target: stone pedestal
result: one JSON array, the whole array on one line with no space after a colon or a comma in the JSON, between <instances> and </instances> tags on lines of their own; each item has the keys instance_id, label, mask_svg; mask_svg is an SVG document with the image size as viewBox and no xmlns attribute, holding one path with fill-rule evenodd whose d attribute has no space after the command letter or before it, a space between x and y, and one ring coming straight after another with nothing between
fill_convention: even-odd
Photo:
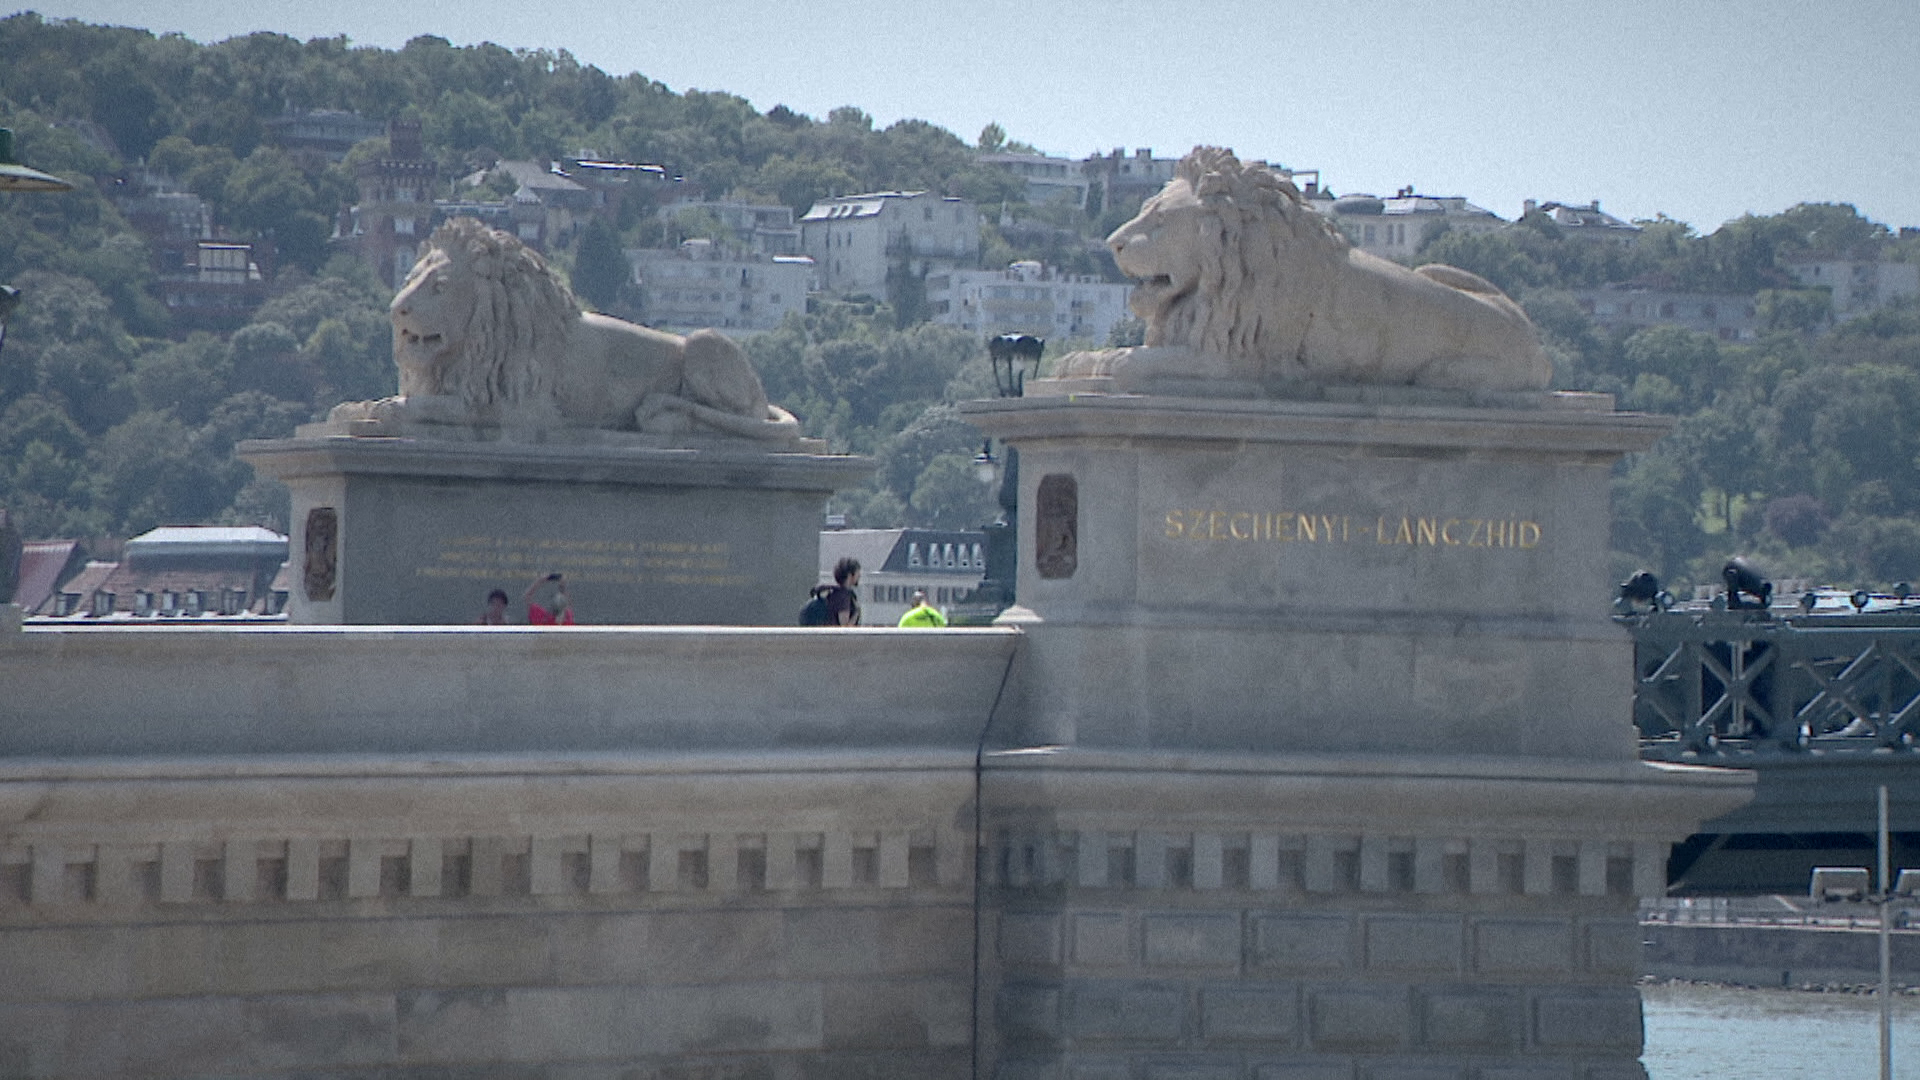
<instances>
[{"instance_id":1,"label":"stone pedestal","mask_svg":"<svg viewBox=\"0 0 1920 1080\"><path fill-rule=\"evenodd\" d=\"M816 453L771 453L740 443L690 449L626 445L535 444L325 435L241 443L237 453L262 474L284 481L292 491L290 620L308 624L418 624L475 622L494 587L510 593L519 620L521 591L540 574L563 572L580 623L789 625L816 579L819 524L824 501L831 491L860 483L872 466L866 459Z\"/></svg>"},{"instance_id":2,"label":"stone pedestal","mask_svg":"<svg viewBox=\"0 0 1920 1080\"><path fill-rule=\"evenodd\" d=\"M1533 408L1205 399L1108 394L1050 394L1044 379L1025 398L967 404L968 420L1021 453L1019 594L1047 704L1033 709L1028 741L1107 747L1435 752L1631 759L1629 639L1608 621L1607 539L1610 465L1623 453L1646 447L1669 427L1665 419L1613 412L1608 397L1534 394Z\"/></svg>"},{"instance_id":3,"label":"stone pedestal","mask_svg":"<svg viewBox=\"0 0 1920 1080\"><path fill-rule=\"evenodd\" d=\"M989 754L983 783L992 929L984 957L996 1077L1204 1077L1222 1080L1384 1080L1388 1078L1642 1080L1636 897L1662 891L1669 840L1708 805L1728 805L1744 797L1742 774L1605 765L1408 755L1220 754L1066 749Z\"/></svg>"},{"instance_id":4,"label":"stone pedestal","mask_svg":"<svg viewBox=\"0 0 1920 1080\"><path fill-rule=\"evenodd\" d=\"M997 938L990 956L997 1076L1452 1077L1642 1078L1635 898L1663 892L1669 844L1749 795L1744 774L1641 765L1631 725L1631 641L1608 620L1609 471L1621 454L1647 448L1669 425L1659 418L1616 413L1604 395L1504 394L1496 401L1394 388L1299 400L1127 394L1084 377L1030 384L1027 398L964 405L971 422L1020 451L1019 607L1000 620L1025 630L1024 695L982 780Z\"/></svg>"}]
</instances>

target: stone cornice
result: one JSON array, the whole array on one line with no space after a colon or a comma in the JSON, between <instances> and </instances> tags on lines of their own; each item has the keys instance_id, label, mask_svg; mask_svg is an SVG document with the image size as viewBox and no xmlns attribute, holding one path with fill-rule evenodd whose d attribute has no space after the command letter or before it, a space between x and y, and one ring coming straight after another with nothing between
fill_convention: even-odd
<instances>
[{"instance_id":1,"label":"stone cornice","mask_svg":"<svg viewBox=\"0 0 1920 1080\"><path fill-rule=\"evenodd\" d=\"M1673 427L1672 418L1586 408L1468 408L1455 405L1418 405L1185 398L1120 394L1064 394L960 403L960 409L970 422L994 437L1034 446L1053 440L1184 440L1295 444L1359 450L1385 455L1412 450L1541 454L1560 459L1616 455L1644 450Z\"/></svg>"},{"instance_id":2,"label":"stone cornice","mask_svg":"<svg viewBox=\"0 0 1920 1080\"><path fill-rule=\"evenodd\" d=\"M685 448L563 443L461 442L406 438L330 436L240 442L235 455L274 478L335 475L391 475L468 479L500 479L700 488L718 486L810 491L828 491L858 485L875 469L871 459L849 455L764 451L739 442L696 448Z\"/></svg>"}]
</instances>

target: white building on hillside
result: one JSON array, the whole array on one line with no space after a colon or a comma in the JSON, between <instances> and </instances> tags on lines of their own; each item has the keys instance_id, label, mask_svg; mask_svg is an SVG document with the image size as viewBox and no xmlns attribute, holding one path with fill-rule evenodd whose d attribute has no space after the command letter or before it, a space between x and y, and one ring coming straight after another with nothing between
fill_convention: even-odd
<instances>
[{"instance_id":1,"label":"white building on hillside","mask_svg":"<svg viewBox=\"0 0 1920 1080\"><path fill-rule=\"evenodd\" d=\"M961 270L932 274L927 279L927 299L932 312L931 321L989 336L1006 333L1026 333L1050 340L1085 339L1104 344L1114 325L1127 316L1126 302L1132 286L1107 282L1097 276L1059 273L1032 261L1013 262L1005 271Z\"/></svg>"},{"instance_id":2,"label":"white building on hillside","mask_svg":"<svg viewBox=\"0 0 1920 1080\"><path fill-rule=\"evenodd\" d=\"M976 162L1011 174L1025 181L1025 197L1027 202L1034 205L1060 203L1085 208L1091 180L1083 173L1081 161L1036 153L984 152L976 155Z\"/></svg>"},{"instance_id":3,"label":"white building on hillside","mask_svg":"<svg viewBox=\"0 0 1920 1080\"><path fill-rule=\"evenodd\" d=\"M1098 191L1102 209L1144 199L1159 191L1175 174L1179 158L1155 158L1150 148L1135 149L1130 155L1124 148L1115 148L1109 155L1094 154L1082 163L1082 171L1091 188Z\"/></svg>"},{"instance_id":4,"label":"white building on hillside","mask_svg":"<svg viewBox=\"0 0 1920 1080\"><path fill-rule=\"evenodd\" d=\"M1618 218L1602 210L1597 199L1583 205L1548 202L1541 203L1530 199L1523 204L1523 216L1538 213L1544 214L1560 227L1564 235L1580 239L1630 243L1642 232L1641 227Z\"/></svg>"},{"instance_id":5,"label":"white building on hillside","mask_svg":"<svg viewBox=\"0 0 1920 1080\"><path fill-rule=\"evenodd\" d=\"M1653 325L1673 325L1712 335L1722 342L1751 341L1757 334L1759 324L1753 295L1692 293L1665 289L1608 285L1572 290L1572 295L1598 328L1628 332Z\"/></svg>"},{"instance_id":6,"label":"white building on hillside","mask_svg":"<svg viewBox=\"0 0 1920 1080\"><path fill-rule=\"evenodd\" d=\"M1366 194L1350 194L1333 200L1308 194L1308 205L1328 216L1356 247L1384 258L1405 260L1412 257L1433 233L1444 224L1450 231L1481 232L1495 231L1509 224L1503 219L1459 196L1439 197L1416 194L1411 187L1401 189L1393 198L1382 198Z\"/></svg>"},{"instance_id":7,"label":"white building on hillside","mask_svg":"<svg viewBox=\"0 0 1920 1080\"><path fill-rule=\"evenodd\" d=\"M649 326L678 329L713 328L740 331L762 331L776 328L788 313L803 312L814 266L805 256L728 255L708 239L688 240L676 249L631 249L625 252L641 294L642 317Z\"/></svg>"},{"instance_id":8,"label":"white building on hillside","mask_svg":"<svg viewBox=\"0 0 1920 1080\"><path fill-rule=\"evenodd\" d=\"M768 256L801 254L801 231L794 219L792 208L784 205L764 205L730 201L706 201L688 200L668 203L657 210L659 220L670 222L688 212L704 212L711 215L737 239L740 244L755 253Z\"/></svg>"},{"instance_id":9,"label":"white building on hillside","mask_svg":"<svg viewBox=\"0 0 1920 1080\"><path fill-rule=\"evenodd\" d=\"M922 192L882 192L831 198L815 203L800 220L802 251L816 262L818 287L826 292L888 299L888 270L899 267L916 276L977 267L980 248L980 216L970 201Z\"/></svg>"},{"instance_id":10,"label":"white building on hillside","mask_svg":"<svg viewBox=\"0 0 1920 1080\"><path fill-rule=\"evenodd\" d=\"M1841 320L1871 311L1902 299L1911 299L1920 294L1920 264L1887 262L1828 254L1806 254L1785 258L1785 267L1803 287L1831 289L1833 318Z\"/></svg>"}]
</instances>

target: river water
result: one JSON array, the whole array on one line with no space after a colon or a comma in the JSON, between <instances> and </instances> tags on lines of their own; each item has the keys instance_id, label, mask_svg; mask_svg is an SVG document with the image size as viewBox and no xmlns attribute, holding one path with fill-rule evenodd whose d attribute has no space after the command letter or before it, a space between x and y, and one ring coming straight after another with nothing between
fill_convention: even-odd
<instances>
[{"instance_id":1,"label":"river water","mask_svg":"<svg viewBox=\"0 0 1920 1080\"><path fill-rule=\"evenodd\" d=\"M1643 1061L1652 1080L1878 1080L1878 999L1867 995L1663 984L1643 986L1646 1045ZM1920 1080L1920 994L1895 996L1893 1018L1893 1076L1898 1080Z\"/></svg>"}]
</instances>

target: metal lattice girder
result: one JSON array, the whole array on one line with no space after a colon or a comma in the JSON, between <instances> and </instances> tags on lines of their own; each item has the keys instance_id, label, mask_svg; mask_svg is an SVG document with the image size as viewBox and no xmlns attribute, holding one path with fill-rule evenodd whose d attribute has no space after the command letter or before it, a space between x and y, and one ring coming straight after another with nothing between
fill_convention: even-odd
<instances>
[{"instance_id":1,"label":"metal lattice girder","mask_svg":"<svg viewBox=\"0 0 1920 1080\"><path fill-rule=\"evenodd\" d=\"M1873 726L1875 714L1872 708L1859 702L1851 691L1873 673L1877 663L1876 645L1870 642L1833 677L1828 679L1813 662L1801 661L1794 666L1805 672L1819 684L1819 691L1797 714L1815 734L1825 733L1825 722L1836 707L1852 720ZM1818 726L1813 725L1815 720L1824 721Z\"/></svg>"},{"instance_id":2,"label":"metal lattice girder","mask_svg":"<svg viewBox=\"0 0 1920 1080\"><path fill-rule=\"evenodd\" d=\"M1713 727L1716 717L1727 716L1726 735L1737 737L1752 734L1752 727L1746 714L1751 711L1763 718L1769 731L1775 727L1771 712L1752 692L1753 683L1766 669L1774 658L1775 652L1761 644L1763 650L1757 662L1749 666L1746 658L1752 643L1744 641L1728 642L1728 662L1722 665L1711 649L1696 646L1701 666L1716 677L1722 688L1719 698L1701 714L1700 723Z\"/></svg>"},{"instance_id":3,"label":"metal lattice girder","mask_svg":"<svg viewBox=\"0 0 1920 1080\"><path fill-rule=\"evenodd\" d=\"M1865 618L1775 618L1763 613L1654 613L1621 619L1634 633L1636 648L1635 720L1650 753L1822 749L1831 753L1913 747L1920 739L1920 611L1896 620Z\"/></svg>"}]
</instances>

